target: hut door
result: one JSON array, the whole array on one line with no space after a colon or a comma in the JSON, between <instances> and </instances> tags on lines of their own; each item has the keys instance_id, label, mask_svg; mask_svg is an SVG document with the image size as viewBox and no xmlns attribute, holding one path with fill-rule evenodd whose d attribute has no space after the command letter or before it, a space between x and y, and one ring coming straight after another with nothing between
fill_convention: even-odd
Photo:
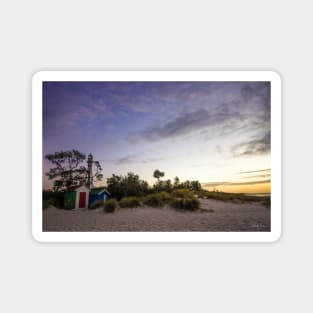
<instances>
[{"instance_id":1,"label":"hut door","mask_svg":"<svg viewBox=\"0 0 313 313\"><path fill-rule=\"evenodd\" d=\"M85 208L86 206L86 192L80 192L79 195L79 208Z\"/></svg>"}]
</instances>

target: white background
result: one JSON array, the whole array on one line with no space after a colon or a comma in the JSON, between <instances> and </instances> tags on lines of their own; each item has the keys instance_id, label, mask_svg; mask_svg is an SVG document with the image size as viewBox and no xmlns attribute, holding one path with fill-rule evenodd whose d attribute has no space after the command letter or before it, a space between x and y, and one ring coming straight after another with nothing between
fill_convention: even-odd
<instances>
[{"instance_id":1,"label":"white background","mask_svg":"<svg viewBox=\"0 0 313 313\"><path fill-rule=\"evenodd\" d=\"M160 1L2 1L0 5L0 51L1 169L2 173L0 182L2 201L0 212L1 250L0 263L0 312L216 312L310 312L313 308L311 294L313 259L312 255L313 209L311 198L312 156L312 70L312 9L309 1ZM35 71L51 69L228 69L278 70L283 80L283 233L281 240L273 244L39 244L31 238L31 76Z\"/></svg>"}]
</instances>

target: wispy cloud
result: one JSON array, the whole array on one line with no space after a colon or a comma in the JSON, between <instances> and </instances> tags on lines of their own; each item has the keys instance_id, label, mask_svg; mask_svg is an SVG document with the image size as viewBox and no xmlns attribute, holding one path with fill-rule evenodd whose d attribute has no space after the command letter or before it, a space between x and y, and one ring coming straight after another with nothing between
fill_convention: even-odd
<instances>
[{"instance_id":1,"label":"wispy cloud","mask_svg":"<svg viewBox=\"0 0 313 313\"><path fill-rule=\"evenodd\" d=\"M225 107L221 106L219 109L209 110L202 108L192 111L184 112L172 119L165 122L157 123L143 130L132 138L143 139L150 141L155 141L163 139L172 138L181 136L205 129L216 127L220 127L220 133L224 133L227 131L242 127L242 123L240 124L241 117L239 112L236 113L226 112Z\"/></svg>"},{"instance_id":2,"label":"wispy cloud","mask_svg":"<svg viewBox=\"0 0 313 313\"><path fill-rule=\"evenodd\" d=\"M246 176L242 178L249 178L247 179L256 178L267 178L271 176L270 174L262 174L264 175L260 175Z\"/></svg>"},{"instance_id":3,"label":"wispy cloud","mask_svg":"<svg viewBox=\"0 0 313 313\"><path fill-rule=\"evenodd\" d=\"M125 156L114 161L115 164L118 165L128 164L139 163L152 163L162 161L165 159L163 158L156 158L152 157L148 158L141 158L140 156L134 155L127 155L129 156Z\"/></svg>"},{"instance_id":4,"label":"wispy cloud","mask_svg":"<svg viewBox=\"0 0 313 313\"><path fill-rule=\"evenodd\" d=\"M115 164L118 165L133 163L135 162L136 158L137 157L133 155L130 155L126 156L119 158L116 160L115 159Z\"/></svg>"},{"instance_id":5,"label":"wispy cloud","mask_svg":"<svg viewBox=\"0 0 313 313\"><path fill-rule=\"evenodd\" d=\"M265 130L269 130L270 118L270 109L269 86L267 83L244 83L240 85L224 85L225 90L222 83L217 90L216 94L209 92L203 96L202 91L198 94L191 90L187 93L188 87L185 85L184 94L184 98L180 98L181 104L175 114L165 115L165 118L157 119L149 126L136 133L129 136L130 141L134 142L142 140L155 141L182 136L195 132L200 131L205 134L208 141L212 136L212 129L215 137L230 134L239 131L248 133L251 132L259 136ZM238 147L244 149L243 154L251 154L263 151L267 149L263 141L267 138L259 138L247 143L246 149L242 146Z\"/></svg>"},{"instance_id":6,"label":"wispy cloud","mask_svg":"<svg viewBox=\"0 0 313 313\"><path fill-rule=\"evenodd\" d=\"M270 137L270 131L268 131L265 135L260 138L259 137L252 140L235 145L231 148L231 150L234 156L244 156L257 155L268 154L270 151L271 146Z\"/></svg>"},{"instance_id":7,"label":"wispy cloud","mask_svg":"<svg viewBox=\"0 0 313 313\"><path fill-rule=\"evenodd\" d=\"M196 163L191 165L191 167L206 167L210 165L212 166L212 163L208 162L204 162L206 163Z\"/></svg>"},{"instance_id":8,"label":"wispy cloud","mask_svg":"<svg viewBox=\"0 0 313 313\"><path fill-rule=\"evenodd\" d=\"M253 173L264 172L268 172L272 170L269 168L268 169L264 169L251 171L247 171L239 172L239 174L246 174Z\"/></svg>"},{"instance_id":9,"label":"wispy cloud","mask_svg":"<svg viewBox=\"0 0 313 313\"><path fill-rule=\"evenodd\" d=\"M165 160L164 158L145 158L147 159L143 159L139 162L144 163L150 163L157 162Z\"/></svg>"},{"instance_id":10,"label":"wispy cloud","mask_svg":"<svg viewBox=\"0 0 313 313\"><path fill-rule=\"evenodd\" d=\"M202 183L203 186L208 187L220 186L224 185L230 186L230 185L234 186L245 185L253 185L266 183L270 183L272 181L269 179L267 180L256 181L240 182L230 182L226 181L218 182L212 182Z\"/></svg>"}]
</instances>

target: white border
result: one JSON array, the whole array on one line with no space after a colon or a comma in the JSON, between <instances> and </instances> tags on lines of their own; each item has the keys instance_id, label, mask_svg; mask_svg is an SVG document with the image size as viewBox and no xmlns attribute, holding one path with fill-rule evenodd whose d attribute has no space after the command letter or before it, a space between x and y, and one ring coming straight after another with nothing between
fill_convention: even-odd
<instances>
[{"instance_id":1,"label":"white border","mask_svg":"<svg viewBox=\"0 0 313 313\"><path fill-rule=\"evenodd\" d=\"M279 240L281 233L281 78L275 71L41 71L34 75L32 81L32 235L38 242L273 242ZM42 85L42 81L271 81L271 87L271 232L42 232Z\"/></svg>"}]
</instances>

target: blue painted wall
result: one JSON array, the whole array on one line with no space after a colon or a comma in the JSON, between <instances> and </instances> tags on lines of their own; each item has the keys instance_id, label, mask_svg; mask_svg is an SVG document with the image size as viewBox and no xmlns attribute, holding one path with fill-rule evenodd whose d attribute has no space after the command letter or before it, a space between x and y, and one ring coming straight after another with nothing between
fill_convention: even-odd
<instances>
[{"instance_id":1,"label":"blue painted wall","mask_svg":"<svg viewBox=\"0 0 313 313\"><path fill-rule=\"evenodd\" d=\"M93 202L101 200L103 201L107 201L106 200L108 196L106 193L107 192L102 192L100 195L96 194L90 194L89 197L89 202L88 206L90 207L91 206Z\"/></svg>"}]
</instances>

